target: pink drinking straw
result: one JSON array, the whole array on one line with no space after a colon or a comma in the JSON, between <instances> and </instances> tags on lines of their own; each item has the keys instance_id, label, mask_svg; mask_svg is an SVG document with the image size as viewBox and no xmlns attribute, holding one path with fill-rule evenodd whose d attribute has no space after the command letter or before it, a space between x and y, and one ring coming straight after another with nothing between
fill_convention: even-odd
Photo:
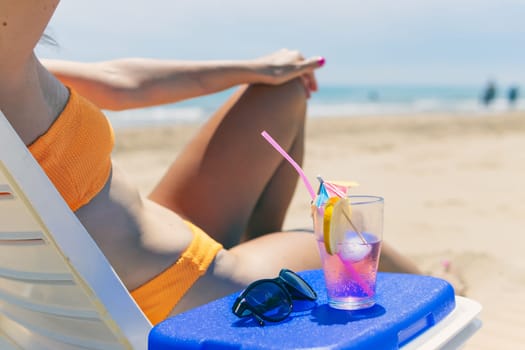
<instances>
[{"instance_id":1,"label":"pink drinking straw","mask_svg":"<svg viewBox=\"0 0 525 350\"><path fill-rule=\"evenodd\" d=\"M311 184L308 180L303 170L279 144L265 131L264 130L261 134L288 162L294 167L303 181L313 200L315 199L316 194Z\"/></svg>"},{"instance_id":2,"label":"pink drinking straw","mask_svg":"<svg viewBox=\"0 0 525 350\"><path fill-rule=\"evenodd\" d=\"M261 132L261 134L288 162L293 166L300 176L307 188L311 196L314 201L316 194L311 184L308 180L303 170L283 148L265 131ZM373 292L370 288L360 276L350 263L348 263L345 261L337 254L351 276L369 296L373 294Z\"/></svg>"},{"instance_id":3,"label":"pink drinking straw","mask_svg":"<svg viewBox=\"0 0 525 350\"><path fill-rule=\"evenodd\" d=\"M374 293L370 286L363 280L359 274L354 268L350 262L346 261L337 253L337 256L345 267L347 271L350 275L351 277L361 288L368 296L372 296Z\"/></svg>"}]
</instances>

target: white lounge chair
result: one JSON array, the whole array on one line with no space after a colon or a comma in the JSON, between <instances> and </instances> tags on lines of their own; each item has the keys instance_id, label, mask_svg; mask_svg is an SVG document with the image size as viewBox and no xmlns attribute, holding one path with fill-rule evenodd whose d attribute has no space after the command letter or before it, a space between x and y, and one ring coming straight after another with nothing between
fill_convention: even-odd
<instances>
[{"instance_id":1,"label":"white lounge chair","mask_svg":"<svg viewBox=\"0 0 525 350\"><path fill-rule=\"evenodd\" d=\"M151 325L136 304L94 241L69 208L4 116L0 111L0 349L51 349L55 350L68 349L147 349L147 339Z\"/></svg>"}]
</instances>

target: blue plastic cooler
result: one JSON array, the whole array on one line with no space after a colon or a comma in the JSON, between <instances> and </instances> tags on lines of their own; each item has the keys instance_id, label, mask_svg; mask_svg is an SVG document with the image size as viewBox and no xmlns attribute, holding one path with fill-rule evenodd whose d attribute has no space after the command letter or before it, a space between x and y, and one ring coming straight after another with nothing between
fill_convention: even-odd
<instances>
[{"instance_id":1,"label":"blue plastic cooler","mask_svg":"<svg viewBox=\"0 0 525 350\"><path fill-rule=\"evenodd\" d=\"M294 305L294 311L288 319L279 323L267 323L262 327L252 318L238 319L231 311L231 307L238 293L223 298L164 321L153 328L149 337L149 350L174 349L218 349L353 349L398 349L445 318L455 307L454 291L450 284L441 279L426 276L386 273L379 273L377 280L377 304L369 309L357 311L345 311L332 309L328 306L322 270L315 270L299 273L315 289L319 296L317 302L299 302Z\"/></svg>"}]
</instances>

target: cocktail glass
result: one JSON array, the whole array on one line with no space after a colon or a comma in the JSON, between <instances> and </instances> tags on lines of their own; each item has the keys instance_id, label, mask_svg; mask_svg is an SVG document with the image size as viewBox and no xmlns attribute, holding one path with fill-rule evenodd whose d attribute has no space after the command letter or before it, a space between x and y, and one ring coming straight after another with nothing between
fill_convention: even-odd
<instances>
[{"instance_id":1,"label":"cocktail glass","mask_svg":"<svg viewBox=\"0 0 525 350\"><path fill-rule=\"evenodd\" d=\"M372 307L375 303L376 279L381 247L383 228L383 211L384 201L382 197L365 195L347 195L341 199L341 205L350 205L346 210L334 211L334 218L326 215L326 203L321 203L317 201L312 205L314 229L321 256L329 304L332 308L348 310L357 310ZM327 243L328 235L332 235L332 241ZM328 249L326 244L332 244ZM336 218L335 214L341 216Z\"/></svg>"}]
</instances>

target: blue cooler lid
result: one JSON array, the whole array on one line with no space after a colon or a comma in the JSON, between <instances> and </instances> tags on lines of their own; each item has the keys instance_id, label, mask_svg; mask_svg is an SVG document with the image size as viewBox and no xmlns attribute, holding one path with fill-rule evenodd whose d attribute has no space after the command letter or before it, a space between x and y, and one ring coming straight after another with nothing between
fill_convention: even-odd
<instances>
[{"instance_id":1,"label":"blue cooler lid","mask_svg":"<svg viewBox=\"0 0 525 350\"><path fill-rule=\"evenodd\" d=\"M318 300L314 302L294 302L294 310L289 318L279 323L266 323L261 327L253 317L241 319L232 314L231 307L239 292L165 320L153 328L149 336L149 350L172 349L218 349L353 349L397 349L441 320L455 308L454 290L449 283L441 279L427 276L387 273L378 273L377 282L377 304L371 308L358 311L345 311L333 309L328 306L322 270L314 270L298 273L318 292Z\"/></svg>"}]
</instances>

